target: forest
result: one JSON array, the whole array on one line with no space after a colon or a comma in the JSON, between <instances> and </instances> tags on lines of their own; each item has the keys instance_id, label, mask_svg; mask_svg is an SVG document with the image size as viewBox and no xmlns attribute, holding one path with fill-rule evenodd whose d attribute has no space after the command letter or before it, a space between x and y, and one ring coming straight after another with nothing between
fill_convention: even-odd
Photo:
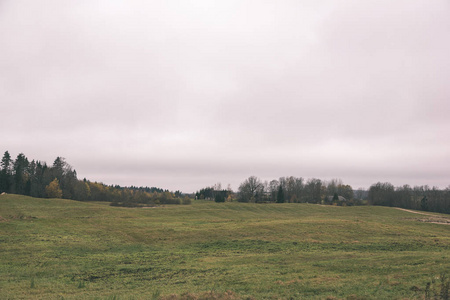
<instances>
[{"instance_id":1,"label":"forest","mask_svg":"<svg viewBox=\"0 0 450 300\"><path fill-rule=\"evenodd\" d=\"M329 205L349 206L356 205L378 205L444 213L450 213L450 186L445 189L440 189L436 187L406 185L395 187L389 182L372 184L368 190L360 189L355 190L349 185L345 184L339 179L334 179L327 181L315 178L305 179L301 177L288 176L268 181L263 181L255 176L250 176L239 185L236 193L229 186L224 190L220 183L210 187L203 188L195 193L195 198L211 200L218 202L229 202L234 201L256 203L311 203ZM22 152L14 160L7 150L2 157L0 168L0 193L12 193L41 198L59 198L83 201L108 201L114 206L134 207L139 206L151 206L163 204L191 204L191 198L180 191L173 192L154 187L122 187L118 185L107 185L85 179L78 180L76 170L61 157L57 157L50 167L44 162L34 160L30 161Z\"/></svg>"},{"instance_id":2,"label":"forest","mask_svg":"<svg viewBox=\"0 0 450 300\"><path fill-rule=\"evenodd\" d=\"M7 150L2 157L0 168L0 193L11 193L25 195L40 198L59 198L83 201L108 201L114 206L125 206L129 207L140 206L150 206L162 204L190 204L191 200L187 197L183 197L180 191L172 192L154 187L122 187L118 185L106 185L102 183L94 182L84 179L80 181L77 177L77 172L62 157L58 157L54 160L53 165L49 166L44 162L33 160L31 161L21 152L14 161Z\"/></svg>"},{"instance_id":3,"label":"forest","mask_svg":"<svg viewBox=\"0 0 450 300\"><path fill-rule=\"evenodd\" d=\"M371 205L386 206L444 213L450 213L450 186L443 190L436 187L431 188L426 185L413 187L406 185L395 187L390 183L373 183L368 190L360 189L355 190L349 185L345 184L339 179L334 179L327 181L315 178L306 180L301 177L282 177L277 180L263 181L255 176L251 176L241 183L236 194L230 189L222 189L220 184L202 189L195 194L197 199L209 199L221 202L236 200L240 202L263 203L312 203L328 205L350 206L355 205Z\"/></svg>"}]
</instances>

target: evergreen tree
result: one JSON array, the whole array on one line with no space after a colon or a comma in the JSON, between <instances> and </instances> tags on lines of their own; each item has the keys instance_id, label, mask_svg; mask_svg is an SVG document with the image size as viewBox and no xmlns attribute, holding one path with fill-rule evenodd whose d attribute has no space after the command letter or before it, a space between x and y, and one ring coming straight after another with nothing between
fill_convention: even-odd
<instances>
[{"instance_id":1,"label":"evergreen tree","mask_svg":"<svg viewBox=\"0 0 450 300\"><path fill-rule=\"evenodd\" d=\"M426 211L428 211L429 207L428 206L428 200L426 196L424 196L421 200L421 210Z\"/></svg>"},{"instance_id":2,"label":"evergreen tree","mask_svg":"<svg viewBox=\"0 0 450 300\"><path fill-rule=\"evenodd\" d=\"M14 172L14 182L13 189L15 193L20 194L26 194L26 190L27 182L29 179L28 168L29 164L28 160L24 154L20 153L17 157L13 164Z\"/></svg>"},{"instance_id":3,"label":"evergreen tree","mask_svg":"<svg viewBox=\"0 0 450 300\"><path fill-rule=\"evenodd\" d=\"M11 192L12 180L12 168L13 162L10 155L8 151L6 151L2 159L0 166L1 166L0 177L0 192L7 192L7 193Z\"/></svg>"},{"instance_id":4,"label":"evergreen tree","mask_svg":"<svg viewBox=\"0 0 450 300\"><path fill-rule=\"evenodd\" d=\"M76 171L72 169L72 167L66 162L64 158L60 157L57 157L54 162L52 168L51 167L53 177L58 179L62 193L63 193L62 198L69 199L74 199L76 192L76 187L78 181Z\"/></svg>"},{"instance_id":5,"label":"evergreen tree","mask_svg":"<svg viewBox=\"0 0 450 300\"><path fill-rule=\"evenodd\" d=\"M53 174L60 182L62 178L63 177L66 166L66 164L65 159L61 157L57 157L54 162L52 168Z\"/></svg>"},{"instance_id":6,"label":"evergreen tree","mask_svg":"<svg viewBox=\"0 0 450 300\"><path fill-rule=\"evenodd\" d=\"M223 193L221 192L217 192L215 196L215 202L225 202L225 197Z\"/></svg>"},{"instance_id":7,"label":"evergreen tree","mask_svg":"<svg viewBox=\"0 0 450 300\"><path fill-rule=\"evenodd\" d=\"M277 196L277 203L283 203L285 202L285 198L283 189L281 185L279 185Z\"/></svg>"},{"instance_id":8,"label":"evergreen tree","mask_svg":"<svg viewBox=\"0 0 450 300\"><path fill-rule=\"evenodd\" d=\"M334 202L338 202L339 201L339 197L337 193L334 193L332 200Z\"/></svg>"}]
</instances>

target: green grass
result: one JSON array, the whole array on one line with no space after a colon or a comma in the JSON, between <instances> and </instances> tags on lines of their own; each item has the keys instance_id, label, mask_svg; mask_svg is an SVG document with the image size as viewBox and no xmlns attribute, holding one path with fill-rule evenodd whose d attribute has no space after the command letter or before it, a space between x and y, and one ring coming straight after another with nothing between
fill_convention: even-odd
<instances>
[{"instance_id":1,"label":"green grass","mask_svg":"<svg viewBox=\"0 0 450 300\"><path fill-rule=\"evenodd\" d=\"M424 216L385 207L337 207L306 204L261 204L196 202L188 206L170 206L146 209L109 207L106 203L88 203L56 199L39 199L14 195L0 196L0 299L154 299L174 294L190 293L199 295L208 291L223 293L229 290L243 299L250 297L257 299L340 299L423 299L426 283L443 273L450 271L450 225L419 222Z\"/></svg>"}]
</instances>

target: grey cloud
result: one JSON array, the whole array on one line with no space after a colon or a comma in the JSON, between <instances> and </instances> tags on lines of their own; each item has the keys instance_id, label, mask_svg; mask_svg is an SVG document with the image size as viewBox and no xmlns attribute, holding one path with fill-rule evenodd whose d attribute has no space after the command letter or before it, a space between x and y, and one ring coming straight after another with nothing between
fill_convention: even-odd
<instances>
[{"instance_id":1,"label":"grey cloud","mask_svg":"<svg viewBox=\"0 0 450 300\"><path fill-rule=\"evenodd\" d=\"M369 185L379 180L391 180L395 184L425 184L447 186L450 179L443 167L450 162L447 152L450 127L448 119L450 88L447 82L450 77L449 4L445 1L286 1L269 2L253 1L134 1L130 2L92 1L61 2L61 1L3 1L0 7L0 100L7 111L0 120L1 146L13 153L23 152L29 157L51 161L58 155L65 156L81 176L110 183L159 186L191 191L219 181L237 186L247 176L256 175L268 180L287 175L325 178L339 177L355 187Z\"/></svg>"}]
</instances>

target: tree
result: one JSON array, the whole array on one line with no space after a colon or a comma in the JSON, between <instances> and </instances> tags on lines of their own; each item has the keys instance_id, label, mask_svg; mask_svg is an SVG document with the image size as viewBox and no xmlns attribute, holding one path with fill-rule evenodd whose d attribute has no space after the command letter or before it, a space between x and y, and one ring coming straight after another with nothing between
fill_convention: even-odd
<instances>
[{"instance_id":1,"label":"tree","mask_svg":"<svg viewBox=\"0 0 450 300\"><path fill-rule=\"evenodd\" d=\"M59 182L57 178L55 178L50 184L46 186L45 190L48 198L61 198L62 196L62 191L59 185Z\"/></svg>"},{"instance_id":2,"label":"tree","mask_svg":"<svg viewBox=\"0 0 450 300\"><path fill-rule=\"evenodd\" d=\"M331 179L326 185L326 195L328 196L333 195L337 192L340 196L339 189L338 187L343 184L341 179L334 178L336 179Z\"/></svg>"},{"instance_id":3,"label":"tree","mask_svg":"<svg viewBox=\"0 0 450 300\"><path fill-rule=\"evenodd\" d=\"M286 179L285 192L285 197L290 201L295 194L296 186L296 181L295 177L291 176Z\"/></svg>"},{"instance_id":4,"label":"tree","mask_svg":"<svg viewBox=\"0 0 450 300\"><path fill-rule=\"evenodd\" d=\"M350 200L354 198L354 194L353 189L350 185L339 184L337 187L337 191L338 195L342 196L348 200Z\"/></svg>"},{"instance_id":5,"label":"tree","mask_svg":"<svg viewBox=\"0 0 450 300\"><path fill-rule=\"evenodd\" d=\"M20 194L26 194L26 189L28 179L29 181L29 177L28 170L29 162L25 155L23 153L19 153L13 165L14 173L13 189L15 193Z\"/></svg>"},{"instance_id":6,"label":"tree","mask_svg":"<svg viewBox=\"0 0 450 300\"><path fill-rule=\"evenodd\" d=\"M2 159L0 166L1 166L0 177L0 193L3 192L8 192L8 194L11 190L12 182L12 168L13 162L10 155L8 151L6 151Z\"/></svg>"},{"instance_id":7,"label":"tree","mask_svg":"<svg viewBox=\"0 0 450 300\"><path fill-rule=\"evenodd\" d=\"M57 157L55 160L51 169L53 177L58 179L63 193L63 198L69 199L73 199L75 194L76 184L78 181L76 171L67 163L63 157Z\"/></svg>"},{"instance_id":8,"label":"tree","mask_svg":"<svg viewBox=\"0 0 450 300\"><path fill-rule=\"evenodd\" d=\"M306 192L305 196L307 200L305 201L312 203L319 203L321 202L322 194L322 182L320 179L312 178L307 181L305 188Z\"/></svg>"},{"instance_id":9,"label":"tree","mask_svg":"<svg viewBox=\"0 0 450 300\"><path fill-rule=\"evenodd\" d=\"M413 189L408 185L403 185L402 187L398 187L395 189L395 193L393 201L392 206L404 208L413 208L413 198L414 200Z\"/></svg>"},{"instance_id":10,"label":"tree","mask_svg":"<svg viewBox=\"0 0 450 300\"><path fill-rule=\"evenodd\" d=\"M182 205L187 205L191 204L191 200L187 195L185 196L184 197L181 202Z\"/></svg>"},{"instance_id":11,"label":"tree","mask_svg":"<svg viewBox=\"0 0 450 300\"><path fill-rule=\"evenodd\" d=\"M74 199L82 201L86 201L90 200L91 194L90 188L87 182L85 181L78 181L75 186L74 191Z\"/></svg>"},{"instance_id":12,"label":"tree","mask_svg":"<svg viewBox=\"0 0 450 300\"><path fill-rule=\"evenodd\" d=\"M90 192L90 199L94 201L106 201L110 200L108 196L107 187L101 183L93 182L89 182L88 180L88 184Z\"/></svg>"},{"instance_id":13,"label":"tree","mask_svg":"<svg viewBox=\"0 0 450 300\"><path fill-rule=\"evenodd\" d=\"M355 191L354 196L354 198L359 200L363 200L367 198L367 194L368 192L363 188L359 188Z\"/></svg>"},{"instance_id":14,"label":"tree","mask_svg":"<svg viewBox=\"0 0 450 300\"><path fill-rule=\"evenodd\" d=\"M10 155L8 151L5 151L4 155L1 162L1 170L6 172L10 172L13 162Z\"/></svg>"},{"instance_id":15,"label":"tree","mask_svg":"<svg viewBox=\"0 0 450 300\"><path fill-rule=\"evenodd\" d=\"M428 200L426 196L424 196L421 200L421 210L426 211L428 211Z\"/></svg>"},{"instance_id":16,"label":"tree","mask_svg":"<svg viewBox=\"0 0 450 300\"><path fill-rule=\"evenodd\" d=\"M388 206L392 206L395 195L394 186L390 183L386 182L386 183L377 182L379 183L374 184L370 187L368 196L369 202L372 205Z\"/></svg>"},{"instance_id":17,"label":"tree","mask_svg":"<svg viewBox=\"0 0 450 300\"><path fill-rule=\"evenodd\" d=\"M227 200L228 195L228 191L226 190L221 190L219 191L215 191L215 196L214 198L215 202L225 202L226 198Z\"/></svg>"},{"instance_id":18,"label":"tree","mask_svg":"<svg viewBox=\"0 0 450 300\"><path fill-rule=\"evenodd\" d=\"M337 203L339 201L339 197L337 193L334 193L332 200L333 203Z\"/></svg>"},{"instance_id":19,"label":"tree","mask_svg":"<svg viewBox=\"0 0 450 300\"><path fill-rule=\"evenodd\" d=\"M34 159L30 164L29 168L30 180L29 179L30 185L30 189L29 196L41 198L46 197L45 188L52 180L47 166L45 162L43 164L39 161L34 162Z\"/></svg>"},{"instance_id":20,"label":"tree","mask_svg":"<svg viewBox=\"0 0 450 300\"><path fill-rule=\"evenodd\" d=\"M273 202L277 202L278 189L279 189L280 184L277 180L273 180L269 182L268 187L268 191L270 194L270 201Z\"/></svg>"},{"instance_id":21,"label":"tree","mask_svg":"<svg viewBox=\"0 0 450 300\"><path fill-rule=\"evenodd\" d=\"M62 178L65 172L67 164L65 161L65 158L61 157L57 157L54 162L52 168L53 173L55 177L56 178L60 181Z\"/></svg>"},{"instance_id":22,"label":"tree","mask_svg":"<svg viewBox=\"0 0 450 300\"><path fill-rule=\"evenodd\" d=\"M214 198L214 188L210 187L208 187L201 189L202 190L196 192L195 197L196 195L196 199L210 199Z\"/></svg>"},{"instance_id":23,"label":"tree","mask_svg":"<svg viewBox=\"0 0 450 300\"><path fill-rule=\"evenodd\" d=\"M296 199L297 199L296 202L302 202L302 200L304 193L304 180L301 176L300 178L295 178L294 194Z\"/></svg>"},{"instance_id":24,"label":"tree","mask_svg":"<svg viewBox=\"0 0 450 300\"><path fill-rule=\"evenodd\" d=\"M283 188L280 184L279 186L277 196L277 203L283 203L285 202L285 198Z\"/></svg>"},{"instance_id":25,"label":"tree","mask_svg":"<svg viewBox=\"0 0 450 300\"><path fill-rule=\"evenodd\" d=\"M264 186L260 179L254 176L251 176L243 182L239 187L238 192L238 201L241 202L261 202L263 198L264 194Z\"/></svg>"}]
</instances>

